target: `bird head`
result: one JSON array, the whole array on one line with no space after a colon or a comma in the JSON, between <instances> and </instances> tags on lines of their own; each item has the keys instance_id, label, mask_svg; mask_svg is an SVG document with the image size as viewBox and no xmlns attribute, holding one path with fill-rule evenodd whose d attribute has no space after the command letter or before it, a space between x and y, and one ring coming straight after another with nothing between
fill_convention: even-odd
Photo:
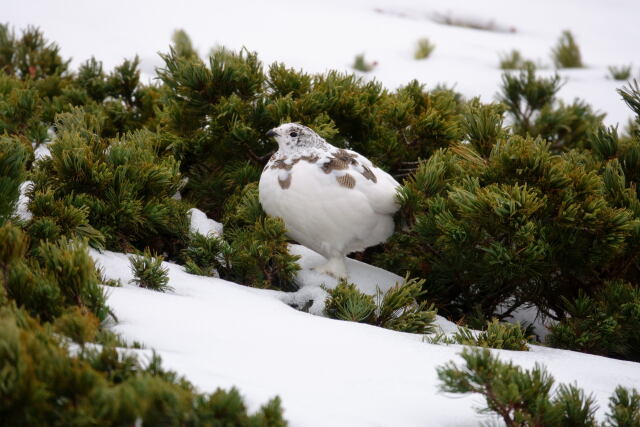
<instances>
[{"instance_id":1,"label":"bird head","mask_svg":"<svg viewBox=\"0 0 640 427\"><path fill-rule=\"evenodd\" d=\"M281 151L298 151L299 149L310 148L314 147L319 148L326 144L326 141L309 128L297 123L286 123L270 130L266 134L267 137L273 137L277 142Z\"/></svg>"}]
</instances>

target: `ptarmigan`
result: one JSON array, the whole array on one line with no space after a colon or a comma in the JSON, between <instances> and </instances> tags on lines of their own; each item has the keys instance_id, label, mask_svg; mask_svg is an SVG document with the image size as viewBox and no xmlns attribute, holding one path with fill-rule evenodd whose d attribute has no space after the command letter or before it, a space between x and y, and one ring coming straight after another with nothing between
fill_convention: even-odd
<instances>
[{"instance_id":1,"label":"ptarmigan","mask_svg":"<svg viewBox=\"0 0 640 427\"><path fill-rule=\"evenodd\" d=\"M365 157L351 150L340 149L328 143L309 128L295 123L287 123L268 131L266 135L277 140L279 148L264 168L259 182L259 200L266 213L283 220L291 238L329 259L327 263L314 269L337 278L347 278L345 256L349 253L362 250L385 241L394 231L393 215L399 208L396 198L397 181L384 171L376 167Z\"/></svg>"}]
</instances>

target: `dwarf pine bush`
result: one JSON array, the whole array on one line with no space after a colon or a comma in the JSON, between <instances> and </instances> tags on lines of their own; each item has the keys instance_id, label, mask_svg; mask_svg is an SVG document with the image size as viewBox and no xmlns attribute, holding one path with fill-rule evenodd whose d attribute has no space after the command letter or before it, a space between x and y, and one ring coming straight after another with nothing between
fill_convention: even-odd
<instances>
[{"instance_id":1,"label":"dwarf pine bush","mask_svg":"<svg viewBox=\"0 0 640 427\"><path fill-rule=\"evenodd\" d=\"M565 106L553 107L558 79L537 79L532 68L515 75L505 77L504 102L513 119L512 131L502 128L500 111L468 102L462 127L470 143L438 151L417 166L400 191L400 229L376 257L382 267L426 277L425 288L440 311L455 319L468 319L478 314L486 320L500 315L496 310L498 300L512 308L524 304L532 304L558 321L569 315L563 298L574 299L581 289L590 296L610 279L623 279L637 287L638 271L635 267L638 251L638 165L640 142L636 134L620 140L614 130L607 129L578 102L569 108ZM619 92L636 114L640 111L640 91L633 84ZM561 132L537 134L542 129L550 129L566 120ZM572 120L570 111L583 111Z\"/></svg>"},{"instance_id":2,"label":"dwarf pine bush","mask_svg":"<svg viewBox=\"0 0 640 427\"><path fill-rule=\"evenodd\" d=\"M436 311L433 305L429 305L425 299L421 298L424 292L423 287L424 283L424 279L410 279L407 275L402 283L396 283L396 285L384 293L378 289L376 295L378 309L377 312L376 324L384 328L406 332L417 333L429 333L433 331L436 318Z\"/></svg>"},{"instance_id":3,"label":"dwarf pine bush","mask_svg":"<svg viewBox=\"0 0 640 427\"><path fill-rule=\"evenodd\" d=\"M485 396L486 408L478 409L483 412L492 412L508 426L534 425L547 426L600 426L595 417L596 406L594 397L586 394L575 385L562 384L555 386L555 379L539 364L529 370L525 370L508 362L502 362L488 350L465 350L460 354L464 361L463 367L450 362L436 369L441 383L440 387L443 392L461 394L477 393ZM635 389L630 390L619 386L610 398L609 411L607 415L608 425L619 426L635 426L640 418L640 396Z\"/></svg>"},{"instance_id":4,"label":"dwarf pine bush","mask_svg":"<svg viewBox=\"0 0 640 427\"><path fill-rule=\"evenodd\" d=\"M87 253L87 246L79 241L68 241L63 239L56 242L45 241L41 242L31 242L31 252L29 238L20 228L8 221L0 229L0 239L3 243L0 250L0 270L3 274L1 280L6 296L20 307L24 307L31 314L40 316L43 320L50 320L62 314L66 308L76 306L91 312L100 320L104 320L109 314L103 291L99 286L99 279L93 261Z\"/></svg>"},{"instance_id":5,"label":"dwarf pine bush","mask_svg":"<svg viewBox=\"0 0 640 427\"><path fill-rule=\"evenodd\" d=\"M39 162L33 174L34 185L31 204L40 216L34 216L34 223L48 217L58 225L69 220L68 215L60 215L50 205L53 200L65 200L65 205L75 207L83 212L89 225L101 235L99 239L104 240L107 249L124 250L148 246L157 251L173 253L180 247L188 232L187 206L171 197L183 186L178 163L172 156L160 156L158 152L161 145L160 136L147 130L141 130L112 139L100 138L100 120L92 114L77 109L72 112L59 115L56 124L58 134L55 142L51 146L51 157ZM81 223L83 218L77 218L73 224ZM63 228L70 228L72 224L62 224ZM42 198L49 199L47 203L41 203ZM36 209L40 205L44 205L43 209Z\"/></svg>"},{"instance_id":6,"label":"dwarf pine bush","mask_svg":"<svg viewBox=\"0 0 640 427\"><path fill-rule=\"evenodd\" d=\"M495 318L486 323L485 329L479 333L475 333L467 327L458 327L458 330L451 336L447 336L443 333L438 333L430 337L425 338L427 342L435 344L458 344L489 348L502 349L516 351L529 351L528 343L533 340L533 336L528 336L524 328L518 323L510 323L500 322Z\"/></svg>"},{"instance_id":7,"label":"dwarf pine bush","mask_svg":"<svg viewBox=\"0 0 640 427\"><path fill-rule=\"evenodd\" d=\"M227 242L219 237L210 235L206 236L196 233L192 233L186 248L181 251L181 258L185 265L186 270L188 273L206 276L213 276L224 269L230 269L231 265L229 259L231 250Z\"/></svg>"},{"instance_id":8,"label":"dwarf pine bush","mask_svg":"<svg viewBox=\"0 0 640 427\"><path fill-rule=\"evenodd\" d=\"M45 39L44 35L38 28L30 26L23 30L19 38L8 24L0 24L0 68L5 74L17 76L24 79L37 79L63 75L67 70L70 60L64 60L60 54L60 47L55 43L50 42Z\"/></svg>"},{"instance_id":9,"label":"dwarf pine bush","mask_svg":"<svg viewBox=\"0 0 640 427\"><path fill-rule=\"evenodd\" d=\"M516 295L511 304L533 303L544 311L550 309L557 313L564 313L561 295L574 294L580 287L591 288L600 284L588 271L614 272L608 268L626 255L627 244L632 238L633 213L610 203L602 192L606 184L600 176L585 167L580 167L570 158L551 155L549 143L513 136L494 146L488 159L484 159L469 147L461 146L455 149L437 152L408 179L399 193L404 212L415 212L405 219L410 226L393 236L387 245L389 249L378 258L391 269L405 269L427 277L426 285L432 302L446 306L454 316L479 310L488 318L493 317L499 304ZM572 204L576 210L566 211L566 203ZM577 239L576 226L583 230Z\"/></svg>"},{"instance_id":10,"label":"dwarf pine bush","mask_svg":"<svg viewBox=\"0 0 640 427\"><path fill-rule=\"evenodd\" d=\"M373 296L362 293L353 283L349 283L343 280L333 289L328 290L329 295L326 300L324 313L329 317L342 320L366 323L374 323L375 319L376 304Z\"/></svg>"},{"instance_id":11,"label":"dwarf pine bush","mask_svg":"<svg viewBox=\"0 0 640 427\"><path fill-rule=\"evenodd\" d=\"M245 227L229 230L228 234L231 241L231 268L226 277L230 280L263 288L274 288L284 290L296 290L297 286L294 281L295 274L300 268L297 264L298 256L289 254L285 228L282 220L278 218L265 217Z\"/></svg>"},{"instance_id":12,"label":"dwarf pine bush","mask_svg":"<svg viewBox=\"0 0 640 427\"><path fill-rule=\"evenodd\" d=\"M515 49L509 52L499 55L499 65L500 69L505 70L515 70L524 69L528 67L534 66L533 61L524 59L523 55L517 50Z\"/></svg>"},{"instance_id":13,"label":"dwarf pine bush","mask_svg":"<svg viewBox=\"0 0 640 427\"><path fill-rule=\"evenodd\" d=\"M551 326L547 341L552 347L565 348L590 353L636 361L640 361L640 339L637 333L640 323L640 289L628 283L617 281L607 283L592 296L581 293L573 300L564 299L565 308L569 316L558 323Z\"/></svg>"},{"instance_id":14,"label":"dwarf pine bush","mask_svg":"<svg viewBox=\"0 0 640 427\"><path fill-rule=\"evenodd\" d=\"M130 282L140 287L161 292L165 292L173 289L168 284L169 280L168 273L168 269L162 266L164 258L158 255L154 256L147 249L141 254L130 257L130 264L134 277Z\"/></svg>"},{"instance_id":15,"label":"dwarf pine bush","mask_svg":"<svg viewBox=\"0 0 640 427\"><path fill-rule=\"evenodd\" d=\"M20 186L26 176L26 172L27 150L24 145L17 140L6 136L0 138L0 226L12 217L14 213L20 192Z\"/></svg>"},{"instance_id":16,"label":"dwarf pine bush","mask_svg":"<svg viewBox=\"0 0 640 427\"><path fill-rule=\"evenodd\" d=\"M435 48L435 45L427 38L422 38L417 41L414 53L414 59L419 60L427 59L431 54Z\"/></svg>"},{"instance_id":17,"label":"dwarf pine bush","mask_svg":"<svg viewBox=\"0 0 640 427\"><path fill-rule=\"evenodd\" d=\"M151 124L155 119L154 107L159 99L158 87L141 85L138 59L126 60L109 74L103 71L102 63L92 58L81 64L75 76L67 72L68 61L61 58L57 45L46 40L37 28L27 28L19 39L7 25L2 25L0 29L0 67L4 72L0 74L0 132L6 131L11 134L25 134L31 141L42 142L49 138L48 127L52 125L56 114L69 111L74 107L80 106L100 117L103 123L101 127L102 135L110 137Z\"/></svg>"},{"instance_id":18,"label":"dwarf pine bush","mask_svg":"<svg viewBox=\"0 0 640 427\"><path fill-rule=\"evenodd\" d=\"M556 68L579 68L583 67L580 49L575 41L573 34L569 30L564 30L556 45L552 50L551 55Z\"/></svg>"},{"instance_id":19,"label":"dwarf pine bush","mask_svg":"<svg viewBox=\"0 0 640 427\"><path fill-rule=\"evenodd\" d=\"M254 287L279 289L288 291L297 289L295 282L295 275L300 268L297 263L299 257L290 254L288 250L288 241L285 235L284 223L280 219L267 217L259 203L256 183L251 183L240 192L232 196L226 206L224 219L225 227L223 236L204 236L197 234L192 234L180 256L189 273L210 276L217 274L221 278Z\"/></svg>"},{"instance_id":20,"label":"dwarf pine bush","mask_svg":"<svg viewBox=\"0 0 640 427\"><path fill-rule=\"evenodd\" d=\"M513 120L513 132L523 136L537 136L552 142L552 150L557 151L567 151L573 148L583 148L590 133L594 132L601 125L604 115L594 112L590 106L577 99L571 104L566 104L556 99L556 95L562 85L561 78L557 75L546 78L536 76L535 65L529 64L517 74L503 73L501 92L499 96L500 101L507 107L507 112Z\"/></svg>"},{"instance_id":21,"label":"dwarf pine bush","mask_svg":"<svg viewBox=\"0 0 640 427\"><path fill-rule=\"evenodd\" d=\"M375 298L360 291L355 284L342 281L333 289L328 290L328 296L325 302L325 315L332 318L371 324L389 329L414 333L433 333L436 314L433 305L427 305L426 301L418 302L418 298L422 293L423 280L411 279L407 277L403 283L398 283L385 293L378 289Z\"/></svg>"},{"instance_id":22,"label":"dwarf pine bush","mask_svg":"<svg viewBox=\"0 0 640 427\"><path fill-rule=\"evenodd\" d=\"M506 138L507 133L503 127L503 118L504 110L501 104L481 104L477 98L468 103L464 112L461 126L465 139L472 145L476 152L486 158L489 156L493 147L498 141Z\"/></svg>"},{"instance_id":23,"label":"dwarf pine bush","mask_svg":"<svg viewBox=\"0 0 640 427\"><path fill-rule=\"evenodd\" d=\"M105 244L105 238L103 234L90 225L89 210L87 206L75 206L73 195L69 194L61 198L55 198L53 190L36 195L28 205L32 216L27 229L30 237L38 241L47 240L54 241L65 237L72 238L85 239L92 247L103 248Z\"/></svg>"},{"instance_id":24,"label":"dwarf pine bush","mask_svg":"<svg viewBox=\"0 0 640 427\"><path fill-rule=\"evenodd\" d=\"M355 56L354 62L351 67L355 70L362 72L368 72L372 71L375 67L375 63L372 63L366 60L364 54L359 54Z\"/></svg>"},{"instance_id":25,"label":"dwarf pine bush","mask_svg":"<svg viewBox=\"0 0 640 427\"><path fill-rule=\"evenodd\" d=\"M611 396L609 404L609 410L606 416L608 425L619 427L636 426L640 425L640 394L635 388L630 390L623 387L617 387L613 396Z\"/></svg>"},{"instance_id":26,"label":"dwarf pine bush","mask_svg":"<svg viewBox=\"0 0 640 427\"><path fill-rule=\"evenodd\" d=\"M173 32L172 38L172 46L175 51L177 55L186 58L198 59L198 54L194 47L190 38L186 32L182 29L178 29Z\"/></svg>"},{"instance_id":27,"label":"dwarf pine bush","mask_svg":"<svg viewBox=\"0 0 640 427\"><path fill-rule=\"evenodd\" d=\"M84 311L79 307L74 307L67 311L53 322L53 328L55 332L67 337L79 345L84 348L85 344L98 341L98 336L100 323L98 319L89 312Z\"/></svg>"},{"instance_id":28,"label":"dwarf pine bush","mask_svg":"<svg viewBox=\"0 0 640 427\"><path fill-rule=\"evenodd\" d=\"M620 66L609 66L608 69L609 73L609 77L615 80L623 81L628 80L631 76L631 65L624 65Z\"/></svg>"},{"instance_id":29,"label":"dwarf pine bush","mask_svg":"<svg viewBox=\"0 0 640 427\"><path fill-rule=\"evenodd\" d=\"M0 132L14 136L23 135L27 137L29 141L42 142L47 138L47 129L40 119L43 112L43 102L39 96L39 92L36 88L32 87L36 83L27 83L5 74L0 74Z\"/></svg>"}]
</instances>

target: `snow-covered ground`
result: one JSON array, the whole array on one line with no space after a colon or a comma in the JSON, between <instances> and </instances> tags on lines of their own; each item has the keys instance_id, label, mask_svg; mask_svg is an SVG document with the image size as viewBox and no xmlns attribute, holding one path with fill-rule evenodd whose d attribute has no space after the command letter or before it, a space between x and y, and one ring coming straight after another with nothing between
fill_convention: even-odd
<instances>
[{"instance_id":1,"label":"snow-covered ground","mask_svg":"<svg viewBox=\"0 0 640 427\"><path fill-rule=\"evenodd\" d=\"M439 393L435 367L457 359L462 346L428 344L421 335L397 332L363 324L334 320L296 310L289 305L303 306L310 299L314 300L310 312L321 313L326 292L319 286L334 287L335 280L311 270L325 261L321 256L299 245L292 245L292 252L301 255L301 270L296 279L301 288L296 294L250 288L220 279L187 274L182 266L165 262L173 292L163 293L142 289L127 283L133 278L128 255L106 251L102 253L92 250L91 254L108 279L117 279L125 286L106 289L109 303L118 318L113 329L131 342L136 341L160 353L166 366L186 376L203 391L211 391L218 387L238 386L254 410L275 394L281 396L287 417L294 426L474 426L488 417L476 414L473 408L482 406L482 398L478 396L455 397ZM640 382L640 364L532 345L529 352L494 350L503 360L511 360L527 369L542 362L559 382L576 383L594 396L600 407L598 415L602 419L610 395L617 385L636 387ZM350 259L347 265L351 280L367 293L374 293L377 286L384 291L403 279L395 274ZM207 218L199 210L192 210L192 227L204 233L219 232L221 225ZM445 334L457 330L454 324L439 316L436 323Z\"/></svg>"},{"instance_id":2,"label":"snow-covered ground","mask_svg":"<svg viewBox=\"0 0 640 427\"><path fill-rule=\"evenodd\" d=\"M379 62L374 71L368 74L393 89L415 78L431 87L442 82L470 97L480 95L484 101L493 101L500 81L499 54L518 48L525 57L549 66L547 73L552 73L550 52L564 28L572 31L581 49L586 68L560 71L567 80L559 95L568 102L579 96L607 115L607 123L625 125L631 114L615 91L623 83L607 79L607 66L633 64L633 77L639 77L640 53L638 49L640 4L637 0L429 0L274 0L267 2L251 0L217 1L184 0L178 3L167 0L141 1L117 0L98 2L80 2L72 0L20 0L3 5L3 22L8 22L18 29L31 25L40 26L48 38L59 43L64 56L73 58L72 66L76 66L93 55L111 69L126 57L140 56L145 77L151 78L162 62L156 52L167 52L172 31L180 27L188 32L202 56L214 45L223 45L236 49L244 46L257 52L266 64L276 61L310 72L322 72L331 69L350 71L355 54L366 53L366 59ZM478 23L493 23L499 31L483 31L440 24L432 20L435 15ZM431 57L423 61L413 60L414 44L421 37L428 37L437 47Z\"/></svg>"},{"instance_id":3,"label":"snow-covered ground","mask_svg":"<svg viewBox=\"0 0 640 427\"><path fill-rule=\"evenodd\" d=\"M250 407L255 409L275 394L281 396L287 418L295 426L475 426L485 419L473 410L484 402L479 396L449 396L439 392L435 367L458 357L462 347L428 344L420 335L396 332L368 325L329 319L293 309L284 302L292 299L291 294L249 288L219 279L186 274L181 266L166 262L173 292L159 293L126 284L132 277L127 255L110 252L98 253L92 250L92 256L103 269L107 278L121 280L125 285L119 288L107 288L109 303L119 320L113 329L128 340L140 342L162 355L165 366L187 376L200 390L211 391L218 387L238 386ZM532 346L529 352L495 351L501 358L530 369L536 362L544 364L559 382L573 382L594 395L601 409L598 414L602 418L608 398L618 384L630 387L640 385L640 364L561 350ZM347 265L354 281L369 291L373 282L386 289L400 277L354 261ZM303 255L302 265L307 266L299 277L306 286L299 292L304 296L322 295L323 291L305 280L315 275L306 268L316 264L319 256L298 247L293 249ZM454 331L456 326L439 316L438 325L446 332Z\"/></svg>"}]
</instances>

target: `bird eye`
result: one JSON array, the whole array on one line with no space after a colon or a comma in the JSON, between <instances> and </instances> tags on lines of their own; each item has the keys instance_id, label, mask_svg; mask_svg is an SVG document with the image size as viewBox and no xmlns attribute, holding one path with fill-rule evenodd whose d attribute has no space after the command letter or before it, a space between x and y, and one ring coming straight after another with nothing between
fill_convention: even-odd
<instances>
[{"instance_id":1,"label":"bird eye","mask_svg":"<svg viewBox=\"0 0 640 427\"><path fill-rule=\"evenodd\" d=\"M297 132L291 132L290 135L292 137L296 137L298 136Z\"/></svg>"}]
</instances>

